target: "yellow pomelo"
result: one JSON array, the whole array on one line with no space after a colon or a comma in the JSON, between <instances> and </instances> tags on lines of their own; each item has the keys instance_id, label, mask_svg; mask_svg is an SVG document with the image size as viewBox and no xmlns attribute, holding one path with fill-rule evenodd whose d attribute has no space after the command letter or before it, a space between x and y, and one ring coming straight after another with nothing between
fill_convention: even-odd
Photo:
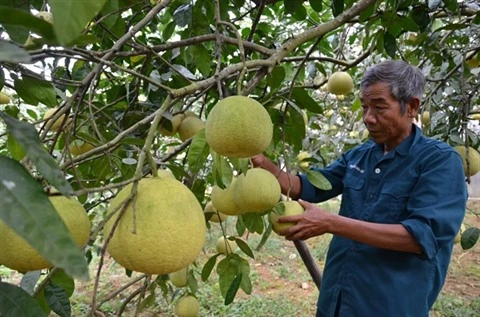
<instances>
[{"instance_id":1,"label":"yellow pomelo","mask_svg":"<svg viewBox=\"0 0 480 317\"><path fill-rule=\"evenodd\" d=\"M198 116L195 112L188 110L183 113L185 117L198 117Z\"/></svg>"},{"instance_id":2,"label":"yellow pomelo","mask_svg":"<svg viewBox=\"0 0 480 317\"><path fill-rule=\"evenodd\" d=\"M333 94L338 95L343 95L347 94L353 90L353 86L354 86L352 77L346 72L336 72L330 76L327 83L328 91Z\"/></svg>"},{"instance_id":3,"label":"yellow pomelo","mask_svg":"<svg viewBox=\"0 0 480 317\"><path fill-rule=\"evenodd\" d=\"M187 187L177 180L166 178L152 177L139 180L135 203L135 220L134 222L133 202L131 202L120 220L107 249L110 254L119 264L128 269L149 274L167 274L178 270L192 263L201 250L205 242L206 228L205 220L202 208L194 195ZM131 193L132 183L120 191L112 201L108 209L109 213L116 209ZM109 236L117 216L113 216L105 225L104 238Z\"/></svg>"},{"instance_id":4,"label":"yellow pomelo","mask_svg":"<svg viewBox=\"0 0 480 317\"><path fill-rule=\"evenodd\" d=\"M10 101L10 97L6 93L0 92L0 104L8 104Z\"/></svg>"},{"instance_id":5,"label":"yellow pomelo","mask_svg":"<svg viewBox=\"0 0 480 317\"><path fill-rule=\"evenodd\" d=\"M233 187L237 179L234 179L230 185L224 189L222 189L216 185L212 188L211 199L213 206L219 211L224 214L229 215L240 215L245 212L235 203L233 195Z\"/></svg>"},{"instance_id":6,"label":"yellow pomelo","mask_svg":"<svg viewBox=\"0 0 480 317\"><path fill-rule=\"evenodd\" d=\"M235 202L240 209L249 212L261 212L271 208L278 203L281 194L281 190L279 182L273 174L261 168L252 168L247 171L246 174L241 174L235 183L233 189L233 197Z\"/></svg>"},{"instance_id":7,"label":"yellow pomelo","mask_svg":"<svg viewBox=\"0 0 480 317\"><path fill-rule=\"evenodd\" d=\"M205 213L212 213L209 219L207 220L218 223L225 221L228 217L229 216L220 212L216 209L211 201L210 201L205 205L204 212Z\"/></svg>"},{"instance_id":8,"label":"yellow pomelo","mask_svg":"<svg viewBox=\"0 0 480 317\"><path fill-rule=\"evenodd\" d=\"M304 208L296 201L283 201L279 202L269 214L268 218L272 225L273 231L277 233L282 230L289 228L296 224L292 222L282 223L277 222L277 219L283 216L287 216L296 215L304 213Z\"/></svg>"},{"instance_id":9,"label":"yellow pomelo","mask_svg":"<svg viewBox=\"0 0 480 317\"><path fill-rule=\"evenodd\" d=\"M309 152L305 151L300 151L302 152L299 152L296 158L298 159L296 160L300 162L306 159L311 158L311 154Z\"/></svg>"},{"instance_id":10,"label":"yellow pomelo","mask_svg":"<svg viewBox=\"0 0 480 317\"><path fill-rule=\"evenodd\" d=\"M177 317L197 317L199 313L200 305L198 301L195 297L191 295L187 295L179 299L175 306L175 313Z\"/></svg>"},{"instance_id":11,"label":"yellow pomelo","mask_svg":"<svg viewBox=\"0 0 480 317\"><path fill-rule=\"evenodd\" d=\"M467 169L467 163L466 159L467 157L466 150L465 146L455 146L454 149L459 153L462 158L464 169L465 176L466 175L472 176L476 174L480 171L480 156L479 152L475 149L471 147L469 147L469 152L468 156L469 160L469 172Z\"/></svg>"},{"instance_id":12,"label":"yellow pomelo","mask_svg":"<svg viewBox=\"0 0 480 317\"><path fill-rule=\"evenodd\" d=\"M185 141L190 138L197 134L199 131L205 128L205 123L200 119L196 117L192 116L186 116L181 122L178 128L178 132L181 140Z\"/></svg>"},{"instance_id":13,"label":"yellow pomelo","mask_svg":"<svg viewBox=\"0 0 480 317\"><path fill-rule=\"evenodd\" d=\"M469 117L473 120L480 120L480 113L476 113L474 114L473 114Z\"/></svg>"},{"instance_id":14,"label":"yellow pomelo","mask_svg":"<svg viewBox=\"0 0 480 317\"><path fill-rule=\"evenodd\" d=\"M160 169L158 170L157 171L157 177L162 178L176 179L172 172L168 170Z\"/></svg>"},{"instance_id":15,"label":"yellow pomelo","mask_svg":"<svg viewBox=\"0 0 480 317\"><path fill-rule=\"evenodd\" d=\"M309 165L309 162L307 161L302 161L304 162L300 162L300 167L303 169L308 169Z\"/></svg>"},{"instance_id":16,"label":"yellow pomelo","mask_svg":"<svg viewBox=\"0 0 480 317\"><path fill-rule=\"evenodd\" d=\"M421 120L423 125L428 125L430 122L430 113L429 111L425 111L422 113Z\"/></svg>"},{"instance_id":17,"label":"yellow pomelo","mask_svg":"<svg viewBox=\"0 0 480 317\"><path fill-rule=\"evenodd\" d=\"M165 126L161 128L160 133L165 136L172 136L177 133L179 127L182 121L185 117L185 115L183 114L178 114L174 116L173 116L170 122L171 122L171 130L167 129Z\"/></svg>"},{"instance_id":18,"label":"yellow pomelo","mask_svg":"<svg viewBox=\"0 0 480 317\"><path fill-rule=\"evenodd\" d=\"M255 100L244 96L231 96L219 101L213 108L209 114L206 123L205 129L206 139L211 148L216 152L227 157L244 158L253 156L262 152L268 147L272 139L273 133L273 125L270 116L263 106Z\"/></svg>"},{"instance_id":19,"label":"yellow pomelo","mask_svg":"<svg viewBox=\"0 0 480 317\"><path fill-rule=\"evenodd\" d=\"M188 283L188 266L185 267L177 271L173 272L169 274L169 278L173 285L177 287L185 287Z\"/></svg>"},{"instance_id":20,"label":"yellow pomelo","mask_svg":"<svg viewBox=\"0 0 480 317\"><path fill-rule=\"evenodd\" d=\"M52 125L50 129L52 131L58 131L64 119L65 115L66 114L62 114ZM58 109L57 108L54 108L47 110L44 115L43 119L46 120L53 116ZM69 122L67 121L64 126Z\"/></svg>"},{"instance_id":21,"label":"yellow pomelo","mask_svg":"<svg viewBox=\"0 0 480 317\"><path fill-rule=\"evenodd\" d=\"M71 143L69 147L70 152L73 157L78 156L94 149L96 147L95 146L87 142L79 141L81 140L76 140Z\"/></svg>"},{"instance_id":22,"label":"yellow pomelo","mask_svg":"<svg viewBox=\"0 0 480 317\"><path fill-rule=\"evenodd\" d=\"M0 219L0 263L12 269L22 272L34 271L52 267L52 265L35 250L30 244L11 229ZM90 233L90 222L86 211L76 198L68 198L64 196L52 196L48 198L65 224L74 239L79 246L83 246L88 240Z\"/></svg>"},{"instance_id":23,"label":"yellow pomelo","mask_svg":"<svg viewBox=\"0 0 480 317\"><path fill-rule=\"evenodd\" d=\"M218 238L216 242L216 251L221 254L228 254L232 253L236 250L237 246L236 242L233 240L226 239L224 238L226 237L222 236Z\"/></svg>"}]
</instances>

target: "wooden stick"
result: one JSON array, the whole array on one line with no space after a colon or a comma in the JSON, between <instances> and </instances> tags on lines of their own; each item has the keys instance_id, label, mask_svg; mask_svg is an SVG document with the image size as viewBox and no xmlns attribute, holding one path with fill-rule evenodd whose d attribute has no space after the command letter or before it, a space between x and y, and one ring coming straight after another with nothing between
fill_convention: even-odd
<instances>
[{"instance_id":1,"label":"wooden stick","mask_svg":"<svg viewBox=\"0 0 480 317\"><path fill-rule=\"evenodd\" d=\"M309 250L308 246L304 241L300 240L293 240L294 244L312 278L318 289L320 290L322 279L322 274L315 260Z\"/></svg>"}]
</instances>

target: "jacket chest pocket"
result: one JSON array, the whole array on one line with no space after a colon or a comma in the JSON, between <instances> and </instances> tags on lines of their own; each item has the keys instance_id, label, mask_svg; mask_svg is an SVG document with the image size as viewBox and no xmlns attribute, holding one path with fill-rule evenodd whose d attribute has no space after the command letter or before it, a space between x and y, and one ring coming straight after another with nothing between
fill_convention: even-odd
<instances>
[{"instance_id":1,"label":"jacket chest pocket","mask_svg":"<svg viewBox=\"0 0 480 317\"><path fill-rule=\"evenodd\" d=\"M410 195L414 186L414 182L402 182L389 185L390 184L385 184L381 190L375 211L372 215L371 220L381 223L398 223L407 218L409 213L407 207Z\"/></svg>"},{"instance_id":2,"label":"jacket chest pocket","mask_svg":"<svg viewBox=\"0 0 480 317\"><path fill-rule=\"evenodd\" d=\"M347 173L343 180L344 186L342 196L342 206L340 211L340 215L358 219L358 214L363 205L364 197L365 179L363 175L356 175L353 173ZM354 215L357 213L357 216Z\"/></svg>"}]
</instances>

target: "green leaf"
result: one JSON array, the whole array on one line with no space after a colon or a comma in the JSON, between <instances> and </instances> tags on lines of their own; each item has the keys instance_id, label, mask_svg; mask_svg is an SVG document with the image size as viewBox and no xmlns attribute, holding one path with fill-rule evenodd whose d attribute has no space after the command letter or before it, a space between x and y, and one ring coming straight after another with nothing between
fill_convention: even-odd
<instances>
[{"instance_id":1,"label":"green leaf","mask_svg":"<svg viewBox=\"0 0 480 317\"><path fill-rule=\"evenodd\" d=\"M237 254L231 253L219 262L217 266L217 272L219 276L219 281L220 289L222 296L226 297L232 283L236 277L240 274L242 274L241 283L240 287L248 294L251 293L251 282L249 277L250 273L250 269L248 261L242 258Z\"/></svg>"},{"instance_id":2,"label":"green leaf","mask_svg":"<svg viewBox=\"0 0 480 317\"><path fill-rule=\"evenodd\" d=\"M364 22L368 20L373 14L375 11L376 7L375 3L366 8L365 10L361 12L359 20L361 21L359 22Z\"/></svg>"},{"instance_id":3,"label":"green leaf","mask_svg":"<svg viewBox=\"0 0 480 317\"><path fill-rule=\"evenodd\" d=\"M272 71L271 74L268 75L266 79L269 86L271 87L272 91L275 91L279 89L284 81L286 73L284 67L280 66L276 66Z\"/></svg>"},{"instance_id":4,"label":"green leaf","mask_svg":"<svg viewBox=\"0 0 480 317\"><path fill-rule=\"evenodd\" d=\"M456 12L458 8L458 5L457 0L443 0L443 2L445 6L448 10L452 12Z\"/></svg>"},{"instance_id":5,"label":"green leaf","mask_svg":"<svg viewBox=\"0 0 480 317\"><path fill-rule=\"evenodd\" d=\"M322 190L328 190L332 189L332 186L328 179L321 173L317 171L311 170L307 170L306 173L307 178L311 184Z\"/></svg>"},{"instance_id":6,"label":"green leaf","mask_svg":"<svg viewBox=\"0 0 480 317\"><path fill-rule=\"evenodd\" d=\"M405 30L413 32L417 32L419 30L419 26L418 25L412 18L405 16L401 16L397 18L404 30Z\"/></svg>"},{"instance_id":7,"label":"green leaf","mask_svg":"<svg viewBox=\"0 0 480 317\"><path fill-rule=\"evenodd\" d=\"M385 51L391 58L395 58L396 53L397 49L396 41L395 37L388 32L387 31L384 35L384 47Z\"/></svg>"},{"instance_id":8,"label":"green leaf","mask_svg":"<svg viewBox=\"0 0 480 317\"><path fill-rule=\"evenodd\" d=\"M28 52L24 49L12 43L0 39L0 52L2 52L0 55L0 62L17 63L31 63L31 58Z\"/></svg>"},{"instance_id":9,"label":"green leaf","mask_svg":"<svg viewBox=\"0 0 480 317\"><path fill-rule=\"evenodd\" d=\"M32 105L36 105L40 102L51 108L55 107L57 106L56 93L54 88L50 82L43 80L24 75L22 79L15 79L14 84L15 88L19 96L27 103Z\"/></svg>"},{"instance_id":10,"label":"green leaf","mask_svg":"<svg viewBox=\"0 0 480 317\"><path fill-rule=\"evenodd\" d=\"M25 273L22 277L20 284L20 287L24 290L30 294L32 294L34 290L36 284L40 278L41 276L41 272L42 271L38 270L37 271L33 271Z\"/></svg>"},{"instance_id":11,"label":"green leaf","mask_svg":"<svg viewBox=\"0 0 480 317\"><path fill-rule=\"evenodd\" d=\"M65 46L71 44L82 32L90 21L100 12L107 0L84 0L80 1L76 0L50 0L49 3L52 11L54 22L54 30L60 44Z\"/></svg>"},{"instance_id":12,"label":"green leaf","mask_svg":"<svg viewBox=\"0 0 480 317\"><path fill-rule=\"evenodd\" d=\"M242 236L245 232L247 228L246 227L242 217L237 217L236 228L237 234L240 236Z\"/></svg>"},{"instance_id":13,"label":"green leaf","mask_svg":"<svg viewBox=\"0 0 480 317\"><path fill-rule=\"evenodd\" d=\"M9 317L9 316L22 317L46 317L47 315L43 312L41 308L38 304L27 292L20 288L14 285L2 282L0 282L0 316L4 316Z\"/></svg>"},{"instance_id":14,"label":"green leaf","mask_svg":"<svg viewBox=\"0 0 480 317\"><path fill-rule=\"evenodd\" d=\"M26 150L28 158L33 162L40 172L58 191L64 195L69 195L73 194L73 190L71 186L67 181L61 170L59 169L55 160L41 145L37 132L31 124L18 120L9 116L2 112L0 112L0 117L2 117L6 124L9 131L13 135L24 151Z\"/></svg>"},{"instance_id":15,"label":"green leaf","mask_svg":"<svg viewBox=\"0 0 480 317\"><path fill-rule=\"evenodd\" d=\"M226 293L225 298L224 304L227 305L231 304L233 302L237 292L240 287L242 279L242 272L235 277Z\"/></svg>"},{"instance_id":16,"label":"green leaf","mask_svg":"<svg viewBox=\"0 0 480 317\"><path fill-rule=\"evenodd\" d=\"M44 290L44 294L49 307L58 315L61 317L70 317L71 313L71 308L69 298L67 294L63 288L59 286L54 284L48 283Z\"/></svg>"},{"instance_id":17,"label":"green leaf","mask_svg":"<svg viewBox=\"0 0 480 317\"><path fill-rule=\"evenodd\" d=\"M430 17L428 8L424 5L415 7L410 11L408 16L413 19L418 26L419 26L420 32L424 32L429 26L431 21L431 17Z\"/></svg>"},{"instance_id":18,"label":"green leaf","mask_svg":"<svg viewBox=\"0 0 480 317\"><path fill-rule=\"evenodd\" d=\"M297 105L289 100L287 100L289 105L284 123L285 137L287 142L293 146L295 151L302 151L302 142L305 137L306 133L306 129L304 120L303 115Z\"/></svg>"},{"instance_id":19,"label":"green leaf","mask_svg":"<svg viewBox=\"0 0 480 317\"><path fill-rule=\"evenodd\" d=\"M212 69L211 64L211 53L202 45L195 45L187 48L185 53L187 54L186 59L190 60L204 76L208 76Z\"/></svg>"},{"instance_id":20,"label":"green leaf","mask_svg":"<svg viewBox=\"0 0 480 317\"><path fill-rule=\"evenodd\" d=\"M188 287L192 293L196 293L198 290L198 283L195 277L194 272L193 270L189 270L187 277L187 283Z\"/></svg>"},{"instance_id":21,"label":"green leaf","mask_svg":"<svg viewBox=\"0 0 480 317\"><path fill-rule=\"evenodd\" d=\"M186 4L178 7L173 14L176 24L181 27L187 26L191 21L192 19L192 5L190 4Z\"/></svg>"},{"instance_id":22,"label":"green leaf","mask_svg":"<svg viewBox=\"0 0 480 317\"><path fill-rule=\"evenodd\" d=\"M142 312L147 308L151 307L155 304L156 298L155 294L152 292L143 300L140 303L138 307L138 311L141 313Z\"/></svg>"},{"instance_id":23,"label":"green leaf","mask_svg":"<svg viewBox=\"0 0 480 317\"><path fill-rule=\"evenodd\" d=\"M212 155L214 159L212 171L213 171L215 182L219 187L224 188L228 184L232 183L233 173L230 165L226 159L222 156L212 150Z\"/></svg>"},{"instance_id":24,"label":"green leaf","mask_svg":"<svg viewBox=\"0 0 480 317\"><path fill-rule=\"evenodd\" d=\"M11 133L8 133L7 140L7 148L10 154L15 160L19 161L25 157L26 155L25 151L23 150L14 137Z\"/></svg>"},{"instance_id":25,"label":"green leaf","mask_svg":"<svg viewBox=\"0 0 480 317\"><path fill-rule=\"evenodd\" d=\"M453 24L449 24L437 30L437 32L441 31L442 30L457 30L464 29L470 27L470 24L462 23L451 23Z\"/></svg>"},{"instance_id":26,"label":"green leaf","mask_svg":"<svg viewBox=\"0 0 480 317\"><path fill-rule=\"evenodd\" d=\"M112 28L120 17L120 13L118 12L119 6L118 0L108 0L106 4L104 6L101 11L102 16L104 16L109 15L103 20L103 24L109 29Z\"/></svg>"},{"instance_id":27,"label":"green leaf","mask_svg":"<svg viewBox=\"0 0 480 317\"><path fill-rule=\"evenodd\" d=\"M255 249L257 251L259 251L268 240L268 239L271 234L273 230L272 224L270 223L268 223L268 225L265 230L265 231L262 236L261 241L260 241Z\"/></svg>"},{"instance_id":28,"label":"green leaf","mask_svg":"<svg viewBox=\"0 0 480 317\"><path fill-rule=\"evenodd\" d=\"M243 223L247 229L251 232L256 232L259 234L263 233L264 225L263 219L261 215L261 214L254 212L252 213L246 213L238 217L238 218L242 218L243 222Z\"/></svg>"},{"instance_id":29,"label":"green leaf","mask_svg":"<svg viewBox=\"0 0 480 317\"><path fill-rule=\"evenodd\" d=\"M319 114L323 113L323 110L321 106L314 100L313 100L305 89L296 87L298 88L292 88L292 98L296 103L298 107L302 109L306 109L314 113Z\"/></svg>"},{"instance_id":30,"label":"green leaf","mask_svg":"<svg viewBox=\"0 0 480 317\"><path fill-rule=\"evenodd\" d=\"M235 241L237 244L237 245L245 254L253 259L255 258L253 253L249 246L246 242L239 238L235 237Z\"/></svg>"},{"instance_id":31,"label":"green leaf","mask_svg":"<svg viewBox=\"0 0 480 317\"><path fill-rule=\"evenodd\" d=\"M176 25L174 21L172 21L166 26L162 33L162 39L165 41L169 40L173 34L174 31L176 27Z\"/></svg>"},{"instance_id":32,"label":"green leaf","mask_svg":"<svg viewBox=\"0 0 480 317\"><path fill-rule=\"evenodd\" d=\"M309 0L309 3L313 10L317 12L321 12L323 9L323 0Z\"/></svg>"},{"instance_id":33,"label":"green leaf","mask_svg":"<svg viewBox=\"0 0 480 317\"><path fill-rule=\"evenodd\" d=\"M71 277L64 272L66 271L59 269L51 278L51 283L59 286L65 291L69 298L70 297L72 296L75 289L75 283L72 277Z\"/></svg>"},{"instance_id":34,"label":"green leaf","mask_svg":"<svg viewBox=\"0 0 480 317\"><path fill-rule=\"evenodd\" d=\"M467 229L461 234L461 246L463 250L467 250L473 247L477 242L479 238L480 234L480 229L475 227L471 227Z\"/></svg>"},{"instance_id":35,"label":"green leaf","mask_svg":"<svg viewBox=\"0 0 480 317\"><path fill-rule=\"evenodd\" d=\"M332 12L335 17L342 13L344 10L344 5L345 7L344 0L332 0Z\"/></svg>"},{"instance_id":36,"label":"green leaf","mask_svg":"<svg viewBox=\"0 0 480 317\"><path fill-rule=\"evenodd\" d=\"M202 269L201 276L202 281L207 281L216 263L216 261L217 257L221 254L217 254L209 258L209 259L204 265Z\"/></svg>"},{"instance_id":37,"label":"green leaf","mask_svg":"<svg viewBox=\"0 0 480 317\"><path fill-rule=\"evenodd\" d=\"M48 22L31 14L27 11L16 9L9 7L4 6L0 6L0 12L3 12L0 15L0 24L4 26L8 26L19 27L12 30L17 32L18 28L27 31L27 37L28 35L28 31L31 31L39 35L48 41L55 41L55 36L52 25Z\"/></svg>"},{"instance_id":38,"label":"green leaf","mask_svg":"<svg viewBox=\"0 0 480 317\"><path fill-rule=\"evenodd\" d=\"M20 163L4 156L0 156L0 174L2 178L0 185L0 196L2 200L0 207L0 217L6 225L27 241L44 257L54 265L64 269L71 276L86 280L88 279L88 269L85 257L71 236L66 226L50 202L42 187L24 168Z\"/></svg>"},{"instance_id":39,"label":"green leaf","mask_svg":"<svg viewBox=\"0 0 480 317\"><path fill-rule=\"evenodd\" d=\"M210 152L210 148L206 140L205 134L205 130L203 129L197 133L192 139L187 156L187 162L191 170L195 173L199 171L203 166Z\"/></svg>"}]
</instances>

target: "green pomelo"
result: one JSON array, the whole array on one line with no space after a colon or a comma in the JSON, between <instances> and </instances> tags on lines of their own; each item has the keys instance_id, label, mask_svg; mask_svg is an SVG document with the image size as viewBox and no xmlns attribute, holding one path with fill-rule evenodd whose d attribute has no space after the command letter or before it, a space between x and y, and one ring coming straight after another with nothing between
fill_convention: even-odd
<instances>
[{"instance_id":1,"label":"green pomelo","mask_svg":"<svg viewBox=\"0 0 480 317\"><path fill-rule=\"evenodd\" d=\"M469 147L469 151L468 155L469 161L469 170L467 167L467 155L465 146L455 146L454 149L459 153L461 157L463 162L465 176L466 175L472 176L476 174L480 171L480 156L479 152L475 149L471 147Z\"/></svg>"},{"instance_id":2,"label":"green pomelo","mask_svg":"<svg viewBox=\"0 0 480 317\"><path fill-rule=\"evenodd\" d=\"M178 128L178 132L179 136L182 141L185 141L190 138L197 134L199 131L205 128L205 124L202 120L197 117L191 116L186 116L181 122Z\"/></svg>"},{"instance_id":3,"label":"green pomelo","mask_svg":"<svg viewBox=\"0 0 480 317\"><path fill-rule=\"evenodd\" d=\"M268 147L272 139L273 133L273 125L270 116L263 106L255 100L244 96L231 96L219 101L213 108L209 114L206 123L205 129L206 139L211 148L216 152L227 157L241 158L245 158L253 156L262 152Z\"/></svg>"},{"instance_id":4,"label":"green pomelo","mask_svg":"<svg viewBox=\"0 0 480 317\"><path fill-rule=\"evenodd\" d=\"M261 168L253 168L248 170L246 174L241 174L234 185L233 190L233 197L235 202L240 209L249 212L261 212L271 208L278 202L281 194L281 190L279 182L273 174Z\"/></svg>"},{"instance_id":5,"label":"green pomelo","mask_svg":"<svg viewBox=\"0 0 480 317\"><path fill-rule=\"evenodd\" d=\"M10 228L0 219L0 263L12 269L22 272L34 271L52 267L52 264L39 254L37 250L32 247L29 243L18 235L14 230ZM79 201L75 198L70 198L63 196L52 196L48 198L65 224L78 246L83 246L88 240L90 233L90 222L87 213Z\"/></svg>"},{"instance_id":6,"label":"green pomelo","mask_svg":"<svg viewBox=\"0 0 480 317\"><path fill-rule=\"evenodd\" d=\"M236 182L235 178L230 185L224 189L222 189L216 185L212 188L211 199L213 206L219 211L224 214L229 215L240 215L245 212L235 203L233 193L233 187Z\"/></svg>"},{"instance_id":7,"label":"green pomelo","mask_svg":"<svg viewBox=\"0 0 480 317\"><path fill-rule=\"evenodd\" d=\"M194 317L198 316L200 307L200 305L198 301L195 297L191 295L187 295L179 299L175 306L175 313L177 317Z\"/></svg>"},{"instance_id":8,"label":"green pomelo","mask_svg":"<svg viewBox=\"0 0 480 317\"><path fill-rule=\"evenodd\" d=\"M188 283L188 266L185 267L177 271L173 272L169 274L169 278L173 285L177 287L185 287Z\"/></svg>"},{"instance_id":9,"label":"green pomelo","mask_svg":"<svg viewBox=\"0 0 480 317\"><path fill-rule=\"evenodd\" d=\"M138 188L135 200L129 203L108 245L107 249L111 256L121 265L129 270L152 274L167 274L178 270L192 263L204 245L206 232L206 224L202 208L195 196L187 187L177 180L166 178L153 177L141 179L138 184ZM131 193L132 183L120 191L112 201L108 210L109 213L117 209ZM108 237L118 216L114 215L105 225L104 238ZM135 202L135 209L132 207Z\"/></svg>"},{"instance_id":10,"label":"green pomelo","mask_svg":"<svg viewBox=\"0 0 480 317\"><path fill-rule=\"evenodd\" d=\"M296 201L282 201L277 204L269 214L268 218L272 225L273 231L277 233L280 231L287 229L296 224L292 222L281 223L277 222L277 219L283 216L299 215L305 212L304 208Z\"/></svg>"}]
</instances>

